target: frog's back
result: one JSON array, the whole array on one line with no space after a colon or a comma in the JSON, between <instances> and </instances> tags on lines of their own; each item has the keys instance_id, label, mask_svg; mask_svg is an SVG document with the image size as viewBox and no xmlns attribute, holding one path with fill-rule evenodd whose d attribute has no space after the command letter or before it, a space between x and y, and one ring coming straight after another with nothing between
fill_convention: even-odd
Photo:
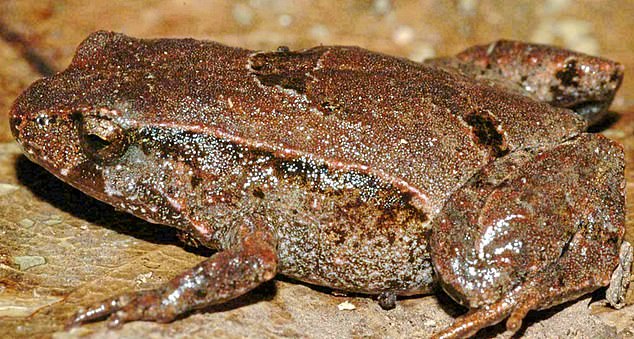
<instances>
[{"instance_id":1,"label":"frog's back","mask_svg":"<svg viewBox=\"0 0 634 339\"><path fill-rule=\"evenodd\" d=\"M238 296L278 273L341 290L378 294L383 306L394 307L395 296L429 292L439 283L451 297L474 310L460 319L443 334L454 337L467 336L510 315L507 327L515 330L528 310L549 306L606 285L618 258L618 249L624 233L624 188L622 147L604 137L580 132L586 124L570 110L554 108L540 100L576 109L590 121L602 116L622 78L622 65L537 45L504 42L468 50L460 55L468 64L449 58L420 64L351 47L319 47L294 53L283 47L268 54L192 40L140 40L100 31L90 36L81 46L68 70L33 84L14 104L11 114L11 129L28 157L87 194L147 220L180 228L204 246L220 249L218 253L159 289L111 299L76 315L75 324L113 314L113 322L141 319L172 320L174 309L189 310ZM530 68L524 77L514 70L518 62ZM538 72L531 68L536 60L547 61Z\"/></svg>"},{"instance_id":2,"label":"frog's back","mask_svg":"<svg viewBox=\"0 0 634 339\"><path fill-rule=\"evenodd\" d=\"M34 84L13 106L14 125L30 119L37 123L18 127L22 145L43 143L26 153L63 179L91 195L149 221L170 225L187 231L205 246L223 249L235 242L235 223L253 215L265 216L277 242L278 271L302 280L343 290L371 293L390 291L401 294L429 292L436 282L429 242L432 226L446 199L489 163L518 149L547 149L579 134L585 123L568 110L554 108L495 83L474 80L449 67L420 64L351 47L319 47L295 53L282 48L275 52L263 53L192 40L137 40L116 33L94 33L81 45L69 69ZM122 137L104 163L77 153L86 148L80 129L111 125ZM68 122L64 127L41 129L36 121ZM48 146L55 133L71 143ZM105 146L97 141L88 151ZM91 137L101 138L100 130Z\"/></svg>"},{"instance_id":3,"label":"frog's back","mask_svg":"<svg viewBox=\"0 0 634 339\"><path fill-rule=\"evenodd\" d=\"M486 163L514 149L556 143L578 133L584 123L568 111L555 108L501 88L474 81L460 74L352 47L319 47L299 52L290 52L284 49L268 53L261 53L188 39L139 40L118 34L100 32L93 34L80 47L71 67L53 81L64 82L65 87L51 86L45 89L54 103L34 103L49 106L70 107L99 102L104 106L120 110L132 121L206 132L252 148L269 151L286 158L309 157L326 163L330 167L342 169L354 168L381 178L410 193L416 206L427 213L436 213L450 193ZM69 89L82 88L85 94L80 97L65 94Z\"/></svg>"}]
</instances>

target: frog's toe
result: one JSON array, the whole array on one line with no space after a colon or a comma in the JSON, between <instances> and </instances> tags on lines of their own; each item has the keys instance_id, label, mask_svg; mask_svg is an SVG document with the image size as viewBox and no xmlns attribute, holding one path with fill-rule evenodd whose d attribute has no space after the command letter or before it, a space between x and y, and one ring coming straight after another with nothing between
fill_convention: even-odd
<instances>
[{"instance_id":1,"label":"frog's toe","mask_svg":"<svg viewBox=\"0 0 634 339\"><path fill-rule=\"evenodd\" d=\"M616 309L620 309L626 305L625 301L626 293L630 284L630 280L632 267L632 263L634 256L634 252L633 248L629 242L624 241L621 245L619 257L619 264L612 274L609 287L606 291L606 298L609 304Z\"/></svg>"},{"instance_id":2,"label":"frog's toe","mask_svg":"<svg viewBox=\"0 0 634 339\"><path fill-rule=\"evenodd\" d=\"M158 312L157 310L160 303L159 290L148 290L123 294L116 297L105 300L84 309L80 309L69 322L67 326L69 328L108 317L109 319L108 326L112 328L116 328L127 322L138 320L152 320L162 322L167 322L173 320L174 316L166 311Z\"/></svg>"},{"instance_id":3,"label":"frog's toe","mask_svg":"<svg viewBox=\"0 0 634 339\"><path fill-rule=\"evenodd\" d=\"M458 318L448 327L434 334L431 338L438 339L467 338L476 334L480 329L500 322L508 315L510 306L507 300L500 302L477 309L472 310L466 314Z\"/></svg>"},{"instance_id":4,"label":"frog's toe","mask_svg":"<svg viewBox=\"0 0 634 339\"><path fill-rule=\"evenodd\" d=\"M113 328L117 328L128 322L139 320L150 320L158 322L171 322L179 313L179 311L168 307L164 307L162 301L160 290L148 290L135 293L133 298L126 297L122 300L119 298L118 305L109 316L108 323L108 327Z\"/></svg>"},{"instance_id":5,"label":"frog's toe","mask_svg":"<svg viewBox=\"0 0 634 339\"><path fill-rule=\"evenodd\" d=\"M118 311L124 305L128 303L134 297L129 294L124 294L119 296L102 301L86 308L79 309L67 324L67 328L69 328L104 318Z\"/></svg>"}]
</instances>

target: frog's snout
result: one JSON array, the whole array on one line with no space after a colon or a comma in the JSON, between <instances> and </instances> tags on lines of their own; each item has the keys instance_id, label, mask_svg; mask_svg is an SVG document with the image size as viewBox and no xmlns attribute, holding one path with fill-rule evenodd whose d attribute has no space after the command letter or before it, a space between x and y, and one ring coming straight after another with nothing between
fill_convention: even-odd
<instances>
[{"instance_id":1,"label":"frog's snout","mask_svg":"<svg viewBox=\"0 0 634 339\"><path fill-rule=\"evenodd\" d=\"M43 111L33 115L18 113L12 114L10 118L10 124L12 132L14 136L19 142L27 141L29 140L24 140L25 133L24 132L30 128L35 127L42 129L46 129L48 126L57 122L57 116L52 115L45 111ZM28 126L30 125L37 125L35 126Z\"/></svg>"},{"instance_id":2,"label":"frog's snout","mask_svg":"<svg viewBox=\"0 0 634 339\"><path fill-rule=\"evenodd\" d=\"M15 139L19 142L20 140L19 130L22 122L22 118L19 116L15 116L11 115L9 119L9 123L12 134Z\"/></svg>"},{"instance_id":3,"label":"frog's snout","mask_svg":"<svg viewBox=\"0 0 634 339\"><path fill-rule=\"evenodd\" d=\"M51 119L51 115L47 111L47 107L40 98L46 98L46 80L43 79L36 82L21 94L14 102L11 108L9 116L9 122L12 133L15 139L25 148L34 141L29 138L34 131L36 125L40 129L48 127L49 123L56 122L56 117Z\"/></svg>"},{"instance_id":4,"label":"frog's snout","mask_svg":"<svg viewBox=\"0 0 634 339\"><path fill-rule=\"evenodd\" d=\"M70 118L70 114L64 110L52 110L44 108L35 108L28 95L29 89L22 96L17 99L11 110L9 120L11 130L14 137L21 146L29 159L39 164L55 174L63 174L81 162L82 158L76 139L76 129Z\"/></svg>"},{"instance_id":5,"label":"frog's snout","mask_svg":"<svg viewBox=\"0 0 634 339\"><path fill-rule=\"evenodd\" d=\"M22 125L25 120L25 117L27 113L25 110L20 109L21 105L19 105L20 99L23 97L19 97L14 103L9 115L9 123L12 134L15 139L19 142L21 142L20 131L22 129Z\"/></svg>"}]
</instances>

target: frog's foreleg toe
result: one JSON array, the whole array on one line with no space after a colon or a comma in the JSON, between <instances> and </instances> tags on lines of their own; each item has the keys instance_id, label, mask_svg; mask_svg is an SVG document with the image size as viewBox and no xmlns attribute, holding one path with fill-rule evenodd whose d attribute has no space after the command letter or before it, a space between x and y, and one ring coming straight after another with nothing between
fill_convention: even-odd
<instances>
[{"instance_id":1,"label":"frog's foreleg toe","mask_svg":"<svg viewBox=\"0 0 634 339\"><path fill-rule=\"evenodd\" d=\"M79 309L67 324L67 328L69 328L85 323L100 319L112 314L119 310L125 305L129 303L129 301L134 299L136 293L126 293L110 299L104 300L87 308L83 308Z\"/></svg>"},{"instance_id":2,"label":"frog's foreleg toe","mask_svg":"<svg viewBox=\"0 0 634 339\"><path fill-rule=\"evenodd\" d=\"M169 322L189 311L224 302L242 295L275 276L277 269L277 258L274 241L267 231L257 231L246 234L238 234L236 238L240 238L237 244L215 254L211 257L183 273L157 289L126 294L104 301L76 314L69 324L73 326L109 316L109 326L117 327L126 322L138 320L148 320L160 322Z\"/></svg>"}]
</instances>

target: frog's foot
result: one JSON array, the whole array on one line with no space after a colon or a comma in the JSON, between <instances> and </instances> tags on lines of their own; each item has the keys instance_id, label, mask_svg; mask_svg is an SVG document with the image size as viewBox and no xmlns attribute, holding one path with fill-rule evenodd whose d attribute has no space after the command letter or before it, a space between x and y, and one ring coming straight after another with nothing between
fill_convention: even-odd
<instances>
[{"instance_id":1,"label":"frog's foot","mask_svg":"<svg viewBox=\"0 0 634 339\"><path fill-rule=\"evenodd\" d=\"M69 323L67 327L71 327L103 318L110 315L111 317L110 327L116 327L122 324L121 318L113 316L121 310L120 316L125 314L125 318L130 318L132 313L136 313L134 319L141 319L144 313L151 314L157 314L156 310L149 310L160 297L160 292L158 288L155 290L150 290L127 293L118 296L101 302L85 309L80 309ZM169 322L169 318L161 319L156 318L155 321L164 322Z\"/></svg>"},{"instance_id":2,"label":"frog's foot","mask_svg":"<svg viewBox=\"0 0 634 339\"><path fill-rule=\"evenodd\" d=\"M619 264L612 274L609 287L606 292L606 298L609 304L614 308L619 309L625 306L625 301L626 293L630 284L631 271L632 267L632 263L634 256L634 251L630 243L624 240L621 245L619 257Z\"/></svg>"},{"instance_id":3,"label":"frog's foot","mask_svg":"<svg viewBox=\"0 0 634 339\"><path fill-rule=\"evenodd\" d=\"M597 281L587 275L575 281L561 286L561 282L570 278L565 271L559 272L563 267L558 264L537 277L533 280L525 283L511 291L507 296L496 302L471 311L455 320L451 326L435 334L433 338L462 338L475 335L481 329L496 324L506 319L506 330L514 334L521 328L523 320L530 310L544 309L568 300L571 300L594 290L598 287L605 285L605 281ZM568 259L564 259L563 266L569 266L564 262Z\"/></svg>"},{"instance_id":4,"label":"frog's foot","mask_svg":"<svg viewBox=\"0 0 634 339\"><path fill-rule=\"evenodd\" d=\"M157 289L130 293L103 301L77 313L68 325L73 326L109 316L109 327L117 327L126 322L138 320L148 320L160 322L170 322L183 313L210 305L221 303L242 295L275 276L277 269L277 258L274 245L270 235L263 232L255 232L248 235L237 244L216 254Z\"/></svg>"}]
</instances>

